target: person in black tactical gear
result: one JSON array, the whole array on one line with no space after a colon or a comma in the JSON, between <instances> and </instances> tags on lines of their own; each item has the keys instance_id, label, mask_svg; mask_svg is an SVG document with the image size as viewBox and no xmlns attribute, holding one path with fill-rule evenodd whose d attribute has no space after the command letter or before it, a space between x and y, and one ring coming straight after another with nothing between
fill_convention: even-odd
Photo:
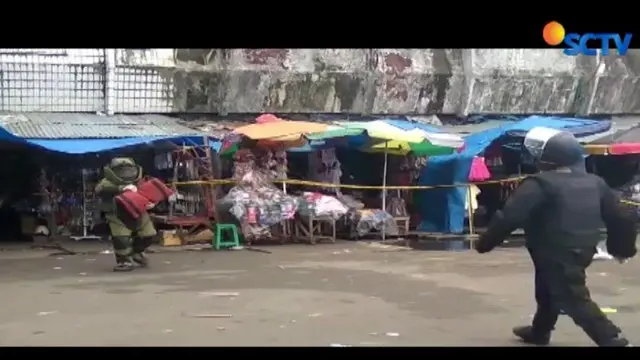
<instances>
[{"instance_id":1,"label":"person in black tactical gear","mask_svg":"<svg viewBox=\"0 0 640 360\"><path fill-rule=\"evenodd\" d=\"M537 309L531 326L515 327L513 333L528 344L544 345L549 344L551 333L561 312L571 317L598 346L625 346L629 345L619 329L604 315L597 304L592 301L586 283L586 268L591 264L600 236L599 228L603 220L608 232L607 241L608 252L621 262L636 255L636 229L633 222L621 208L615 195L602 179L586 172L580 144L570 133L544 128L534 128L525 136L524 147L533 155L540 173L526 178L507 202L503 210L497 212L491 221L487 230L476 243L476 250L480 253L487 253L500 244L514 229L521 228L525 230L526 245L534 265L535 275L535 294Z\"/></svg>"}]
</instances>

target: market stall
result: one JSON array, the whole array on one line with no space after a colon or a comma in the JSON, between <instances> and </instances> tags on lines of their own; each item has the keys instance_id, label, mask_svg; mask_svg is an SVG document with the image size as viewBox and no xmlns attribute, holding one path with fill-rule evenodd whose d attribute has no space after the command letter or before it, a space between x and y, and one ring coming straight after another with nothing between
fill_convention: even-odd
<instances>
[{"instance_id":1,"label":"market stall","mask_svg":"<svg viewBox=\"0 0 640 360\"><path fill-rule=\"evenodd\" d=\"M96 239L108 235L108 230L104 224L104 219L99 207L100 201L93 190L102 176L102 168L113 156L126 156L132 158L143 167L143 174L154 177L168 183L174 183L176 179L170 176L174 173L173 164L169 170L169 163L174 164L181 170L177 173L187 173L180 180L197 180L202 178L194 178L188 170L193 166L188 162L173 154L183 152L172 150L183 147L178 142L186 142L183 138L140 142L137 146L115 147L107 151L91 152L84 154L71 154L35 148L29 148L30 158L34 161L33 168L37 170L36 182L32 185L29 194L11 202L11 207L21 215L22 233L27 236L33 233L38 225L44 225L46 229L46 236L62 236L77 240ZM154 219L170 219L162 224L168 226L182 226L174 222L177 217L182 216L192 222L197 218L196 213L201 213L205 209L202 185L198 185L197 189L180 188L178 199L175 203L160 203L151 211ZM199 225L208 226L210 219L198 221Z\"/></svg>"},{"instance_id":2,"label":"market stall","mask_svg":"<svg viewBox=\"0 0 640 360\"><path fill-rule=\"evenodd\" d=\"M616 132L610 135L602 137L589 143L584 145L585 151L590 155L627 155L640 154L640 125L633 126L634 127Z\"/></svg>"},{"instance_id":3,"label":"market stall","mask_svg":"<svg viewBox=\"0 0 640 360\"><path fill-rule=\"evenodd\" d=\"M285 180L287 180L287 164L286 149L305 144L307 134L327 131L331 126L324 124L283 120L267 114L258 118L257 123L238 128L224 140L221 153L233 152L234 164L233 177L238 183L217 203L223 218L226 214L231 214L239 224L246 242L273 238L275 227L280 229L279 239L283 241L291 236L291 221L295 219L301 199L288 194ZM276 187L273 182L280 182L282 187Z\"/></svg>"},{"instance_id":4,"label":"market stall","mask_svg":"<svg viewBox=\"0 0 640 360\"><path fill-rule=\"evenodd\" d=\"M404 228L408 228L407 221L406 206L399 206L399 200L394 200L392 209L387 207L387 192L388 154L404 156L411 154L422 156L435 156L451 154L465 145L463 140L459 135L431 132L418 128L406 130L383 120L377 120L368 122L335 122L344 129L335 130L309 136L310 139L317 139L333 137L352 137L366 134L369 140L366 144L360 147L361 151L384 154L384 160L382 180L382 206L379 212L375 209L359 210L358 220L366 219L380 225L383 241L388 233L394 235L398 234L398 223ZM341 131L352 131L357 133L339 135Z\"/></svg>"}]
</instances>

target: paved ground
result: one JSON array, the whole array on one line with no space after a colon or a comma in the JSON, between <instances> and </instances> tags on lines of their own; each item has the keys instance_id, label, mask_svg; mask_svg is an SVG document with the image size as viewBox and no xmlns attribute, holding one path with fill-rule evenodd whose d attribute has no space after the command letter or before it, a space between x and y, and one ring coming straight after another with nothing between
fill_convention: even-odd
<instances>
[{"instance_id":1,"label":"paved ground","mask_svg":"<svg viewBox=\"0 0 640 360\"><path fill-rule=\"evenodd\" d=\"M269 247L271 254L246 251L224 252L192 251L152 254L153 268L122 274L111 273L112 255L88 255L17 258L4 257L0 264L1 301L0 322L0 345L102 345L106 346L185 345L327 346L333 344L364 346L447 345L519 346L509 335L512 325L529 323L533 308L531 266L523 249L501 249L487 255L465 252L402 251L363 244L347 243L332 245L292 245ZM596 263L590 270L590 283L595 298L602 306L617 308L618 312L611 315L633 341L640 341L639 303L640 289L640 260L623 265L607 262ZM562 318L554 338L556 345L592 345L586 336L567 319ZM232 316L228 318L210 318L212 314ZM238 293L227 297L218 292Z\"/></svg>"}]
</instances>

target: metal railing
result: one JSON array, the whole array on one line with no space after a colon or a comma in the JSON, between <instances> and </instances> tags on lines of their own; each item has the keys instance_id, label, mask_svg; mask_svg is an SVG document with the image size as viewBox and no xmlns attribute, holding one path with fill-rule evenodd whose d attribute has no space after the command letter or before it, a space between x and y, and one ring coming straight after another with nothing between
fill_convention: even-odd
<instances>
[{"instance_id":1,"label":"metal railing","mask_svg":"<svg viewBox=\"0 0 640 360\"><path fill-rule=\"evenodd\" d=\"M173 83L170 71L163 71L162 67L151 64L146 66L126 64L122 59L128 51L123 49L6 49L0 49L0 111L23 112L89 112L112 113L162 113L173 112Z\"/></svg>"}]
</instances>

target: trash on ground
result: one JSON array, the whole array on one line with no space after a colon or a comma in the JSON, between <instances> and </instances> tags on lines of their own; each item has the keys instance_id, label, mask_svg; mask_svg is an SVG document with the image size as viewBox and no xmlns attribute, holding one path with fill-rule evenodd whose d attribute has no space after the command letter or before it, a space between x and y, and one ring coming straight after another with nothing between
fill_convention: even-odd
<instances>
[{"instance_id":1,"label":"trash on ground","mask_svg":"<svg viewBox=\"0 0 640 360\"><path fill-rule=\"evenodd\" d=\"M57 270L63 269L60 267L55 267L52 269Z\"/></svg>"},{"instance_id":2,"label":"trash on ground","mask_svg":"<svg viewBox=\"0 0 640 360\"><path fill-rule=\"evenodd\" d=\"M351 347L351 345L348 345L336 343L333 343L328 346L333 347Z\"/></svg>"},{"instance_id":3,"label":"trash on ground","mask_svg":"<svg viewBox=\"0 0 640 360\"><path fill-rule=\"evenodd\" d=\"M296 323L296 320L290 320L290 323Z\"/></svg>"},{"instance_id":4,"label":"trash on ground","mask_svg":"<svg viewBox=\"0 0 640 360\"><path fill-rule=\"evenodd\" d=\"M54 314L58 312L56 311L42 311L44 312L40 312L36 315L40 316L44 316Z\"/></svg>"},{"instance_id":5,"label":"trash on ground","mask_svg":"<svg viewBox=\"0 0 640 360\"><path fill-rule=\"evenodd\" d=\"M203 296L207 296L224 297L236 297L240 295L238 292L200 292L199 294Z\"/></svg>"},{"instance_id":6,"label":"trash on ground","mask_svg":"<svg viewBox=\"0 0 640 360\"><path fill-rule=\"evenodd\" d=\"M235 246L228 249L234 251L244 250L244 247L242 246Z\"/></svg>"},{"instance_id":7,"label":"trash on ground","mask_svg":"<svg viewBox=\"0 0 640 360\"><path fill-rule=\"evenodd\" d=\"M223 331L227 329L224 327L217 327L216 329L219 331Z\"/></svg>"},{"instance_id":8,"label":"trash on ground","mask_svg":"<svg viewBox=\"0 0 640 360\"><path fill-rule=\"evenodd\" d=\"M251 247L246 247L243 249L250 251L258 252L268 254L272 254L272 252L268 250L259 248Z\"/></svg>"},{"instance_id":9,"label":"trash on ground","mask_svg":"<svg viewBox=\"0 0 640 360\"><path fill-rule=\"evenodd\" d=\"M593 260L612 260L615 258L606 251L598 247L597 249L597 253L593 255Z\"/></svg>"},{"instance_id":10,"label":"trash on ground","mask_svg":"<svg viewBox=\"0 0 640 360\"><path fill-rule=\"evenodd\" d=\"M223 314L207 313L203 313L201 314L189 314L190 317L199 318L231 318L234 316L230 314Z\"/></svg>"},{"instance_id":11,"label":"trash on ground","mask_svg":"<svg viewBox=\"0 0 640 360\"><path fill-rule=\"evenodd\" d=\"M389 332L385 333L385 336L394 337L398 337L401 335L398 333L392 332Z\"/></svg>"},{"instance_id":12,"label":"trash on ground","mask_svg":"<svg viewBox=\"0 0 640 360\"><path fill-rule=\"evenodd\" d=\"M601 311L606 314L607 313L617 313L617 309L613 308L605 307L600 309L602 310Z\"/></svg>"}]
</instances>

